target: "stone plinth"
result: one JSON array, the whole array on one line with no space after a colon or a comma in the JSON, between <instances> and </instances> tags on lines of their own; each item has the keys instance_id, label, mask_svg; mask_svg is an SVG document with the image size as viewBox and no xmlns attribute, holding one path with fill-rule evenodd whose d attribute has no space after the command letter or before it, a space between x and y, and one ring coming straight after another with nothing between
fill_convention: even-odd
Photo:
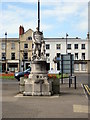
<instances>
[{"instance_id":1,"label":"stone plinth","mask_svg":"<svg viewBox=\"0 0 90 120\"><path fill-rule=\"evenodd\" d=\"M26 80L25 81L25 92L24 90L23 95L36 95L34 96L38 95L36 96L41 95L51 95L52 93L51 94L52 88L52 82L49 82L47 79L46 63L46 60L34 60L36 61L32 61L31 66L32 69L31 74L30 74L28 79Z\"/></svg>"},{"instance_id":2,"label":"stone plinth","mask_svg":"<svg viewBox=\"0 0 90 120\"><path fill-rule=\"evenodd\" d=\"M48 79L47 76L46 66L47 62L46 64L45 51L45 41L43 39L43 33L39 31L38 32L38 28L37 31L33 33L33 52L31 66L31 72L28 79L26 80L25 81L25 92L24 90L23 95L51 95L52 91L52 83L47 80Z\"/></svg>"},{"instance_id":3,"label":"stone plinth","mask_svg":"<svg viewBox=\"0 0 90 120\"><path fill-rule=\"evenodd\" d=\"M32 80L27 79L25 82L25 92L24 90L23 95L33 95L37 96L42 95L51 95L52 93L51 94L52 89L51 85L52 87L52 83L44 82L46 83L39 82L41 83L36 83Z\"/></svg>"}]
</instances>

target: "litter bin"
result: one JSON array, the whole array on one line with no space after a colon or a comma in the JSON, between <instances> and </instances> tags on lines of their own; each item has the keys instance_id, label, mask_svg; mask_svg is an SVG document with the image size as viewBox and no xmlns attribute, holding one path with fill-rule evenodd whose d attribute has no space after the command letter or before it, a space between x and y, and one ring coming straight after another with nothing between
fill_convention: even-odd
<instances>
[{"instance_id":1,"label":"litter bin","mask_svg":"<svg viewBox=\"0 0 90 120\"><path fill-rule=\"evenodd\" d=\"M60 79L56 79L58 78L54 79L53 78L52 87L53 94L59 94L60 92Z\"/></svg>"}]
</instances>

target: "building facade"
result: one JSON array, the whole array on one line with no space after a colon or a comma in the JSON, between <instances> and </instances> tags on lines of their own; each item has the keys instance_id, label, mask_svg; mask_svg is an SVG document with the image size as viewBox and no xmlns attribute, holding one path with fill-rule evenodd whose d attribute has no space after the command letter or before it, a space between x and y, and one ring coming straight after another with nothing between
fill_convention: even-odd
<instances>
[{"instance_id":1,"label":"building facade","mask_svg":"<svg viewBox=\"0 0 90 120\"><path fill-rule=\"evenodd\" d=\"M32 49L33 45L32 47L33 43L33 30L29 29L28 31L24 32L24 29L21 25L19 28L19 32L20 46L20 71L25 71L23 70L27 69L30 64L32 56Z\"/></svg>"},{"instance_id":2,"label":"building facade","mask_svg":"<svg viewBox=\"0 0 90 120\"><path fill-rule=\"evenodd\" d=\"M2 64L2 72L8 72L6 71L11 72L22 71L28 68L29 63L30 64L32 53L32 44L33 32L30 28L28 31L24 32L24 30L23 26L20 26L19 29L19 38L7 38L7 36L4 37L6 38L0 38L0 61Z\"/></svg>"},{"instance_id":3,"label":"building facade","mask_svg":"<svg viewBox=\"0 0 90 120\"><path fill-rule=\"evenodd\" d=\"M0 55L0 61L2 61L2 72L9 71L13 71L11 72L16 71L19 69L19 44L18 46L19 42L19 39L17 38L5 38L7 39L3 38L1 39L0 40L0 52L1 50Z\"/></svg>"},{"instance_id":4,"label":"building facade","mask_svg":"<svg viewBox=\"0 0 90 120\"><path fill-rule=\"evenodd\" d=\"M67 38L67 40L66 42L66 38L44 38L46 45L46 54L48 65L48 69L53 70L51 69L56 70L60 70L60 65L58 63L54 63L53 59L56 57L60 57L61 54L66 54L66 51L68 55L69 54L73 54L74 56L74 72L76 73L80 72L78 73L90 73L90 53L89 55L90 51L90 47L89 49L90 43L89 34L87 34L87 39L84 40L79 38ZM67 50L66 49L67 47Z\"/></svg>"},{"instance_id":5,"label":"building facade","mask_svg":"<svg viewBox=\"0 0 90 120\"><path fill-rule=\"evenodd\" d=\"M60 65L58 63L54 63L53 59L56 57L60 57L61 54L73 54L74 56L74 72L77 73L90 73L90 38L89 34L88 32L87 37L85 40L75 37L77 38L69 38L69 36L66 40L66 38L44 38L46 46L46 50L47 64L47 70L52 70L52 69L56 70L60 70ZM7 38L7 36L4 37L6 38L0 38L0 63L2 63L2 72L10 71L9 72L23 71L29 67L32 58L33 38L33 30L30 29L25 32L23 26L20 26L19 29L19 38Z\"/></svg>"}]
</instances>

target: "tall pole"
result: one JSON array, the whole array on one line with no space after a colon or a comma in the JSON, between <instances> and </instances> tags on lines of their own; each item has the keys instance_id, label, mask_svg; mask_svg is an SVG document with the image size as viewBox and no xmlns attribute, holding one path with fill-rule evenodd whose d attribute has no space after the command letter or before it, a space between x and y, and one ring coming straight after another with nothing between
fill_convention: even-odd
<instances>
[{"instance_id":1,"label":"tall pole","mask_svg":"<svg viewBox=\"0 0 90 120\"><path fill-rule=\"evenodd\" d=\"M6 67L6 71L4 72L7 72L7 32L5 32L5 53L6 57L5 61Z\"/></svg>"},{"instance_id":2,"label":"tall pole","mask_svg":"<svg viewBox=\"0 0 90 120\"><path fill-rule=\"evenodd\" d=\"M67 53L67 40L68 34L66 32L66 55Z\"/></svg>"},{"instance_id":3,"label":"tall pole","mask_svg":"<svg viewBox=\"0 0 90 120\"><path fill-rule=\"evenodd\" d=\"M21 66L20 61L20 37L19 40L19 73L20 71L20 64Z\"/></svg>"},{"instance_id":4,"label":"tall pole","mask_svg":"<svg viewBox=\"0 0 90 120\"><path fill-rule=\"evenodd\" d=\"M38 31L40 31L40 0L38 0Z\"/></svg>"}]
</instances>

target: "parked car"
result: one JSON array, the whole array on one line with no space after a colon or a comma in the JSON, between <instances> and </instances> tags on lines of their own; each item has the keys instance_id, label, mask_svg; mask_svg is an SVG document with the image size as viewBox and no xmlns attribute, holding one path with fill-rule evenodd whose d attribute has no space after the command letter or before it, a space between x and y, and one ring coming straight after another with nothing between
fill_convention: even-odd
<instances>
[{"instance_id":1,"label":"parked car","mask_svg":"<svg viewBox=\"0 0 90 120\"><path fill-rule=\"evenodd\" d=\"M28 76L30 74L31 68L26 69L25 71L21 72L16 72L14 75L15 78L19 81L20 81L20 77Z\"/></svg>"},{"instance_id":2,"label":"parked car","mask_svg":"<svg viewBox=\"0 0 90 120\"><path fill-rule=\"evenodd\" d=\"M62 72L59 70L50 70L49 69L48 74L60 74Z\"/></svg>"}]
</instances>

